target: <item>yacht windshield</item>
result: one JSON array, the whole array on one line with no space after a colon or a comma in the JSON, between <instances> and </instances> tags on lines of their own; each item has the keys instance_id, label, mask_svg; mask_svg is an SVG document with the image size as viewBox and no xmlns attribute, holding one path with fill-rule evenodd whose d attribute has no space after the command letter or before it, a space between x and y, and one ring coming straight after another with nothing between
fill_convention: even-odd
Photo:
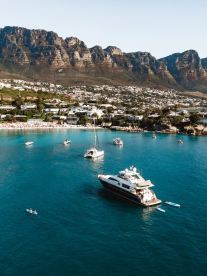
<instances>
[{"instance_id":1,"label":"yacht windshield","mask_svg":"<svg viewBox=\"0 0 207 276\"><path fill-rule=\"evenodd\" d=\"M130 176L133 178L139 179L138 175L135 174Z\"/></svg>"}]
</instances>

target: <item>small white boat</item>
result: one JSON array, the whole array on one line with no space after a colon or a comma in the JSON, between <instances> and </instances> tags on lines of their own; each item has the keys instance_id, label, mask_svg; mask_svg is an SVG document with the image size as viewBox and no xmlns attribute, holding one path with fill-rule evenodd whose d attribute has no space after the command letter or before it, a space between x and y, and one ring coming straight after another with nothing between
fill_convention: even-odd
<instances>
[{"instance_id":1,"label":"small white boat","mask_svg":"<svg viewBox=\"0 0 207 276\"><path fill-rule=\"evenodd\" d=\"M156 139L156 135L157 134L153 133L152 138Z\"/></svg>"},{"instance_id":2,"label":"small white boat","mask_svg":"<svg viewBox=\"0 0 207 276\"><path fill-rule=\"evenodd\" d=\"M176 141L181 144L183 144L183 141L181 140Z\"/></svg>"},{"instance_id":3,"label":"small white boat","mask_svg":"<svg viewBox=\"0 0 207 276\"><path fill-rule=\"evenodd\" d=\"M171 202L166 202L164 203L175 207L180 207L180 204L175 203Z\"/></svg>"},{"instance_id":4,"label":"small white boat","mask_svg":"<svg viewBox=\"0 0 207 276\"><path fill-rule=\"evenodd\" d=\"M165 212L165 210L159 207L156 208L156 209L161 212Z\"/></svg>"},{"instance_id":5,"label":"small white boat","mask_svg":"<svg viewBox=\"0 0 207 276\"><path fill-rule=\"evenodd\" d=\"M71 141L67 139L61 144L65 145L69 144Z\"/></svg>"},{"instance_id":6,"label":"small white boat","mask_svg":"<svg viewBox=\"0 0 207 276\"><path fill-rule=\"evenodd\" d=\"M33 142L29 141L28 141L24 143L26 144L24 145L28 146L33 144Z\"/></svg>"},{"instance_id":7,"label":"small white boat","mask_svg":"<svg viewBox=\"0 0 207 276\"><path fill-rule=\"evenodd\" d=\"M122 142L121 138L117 138L113 139L113 144L118 145L123 145L123 140Z\"/></svg>"}]
</instances>

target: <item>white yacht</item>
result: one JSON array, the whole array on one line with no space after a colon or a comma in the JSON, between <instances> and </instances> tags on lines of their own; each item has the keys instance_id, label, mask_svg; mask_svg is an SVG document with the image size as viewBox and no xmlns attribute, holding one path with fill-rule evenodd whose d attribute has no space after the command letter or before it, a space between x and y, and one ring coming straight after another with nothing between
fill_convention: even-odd
<instances>
[{"instance_id":1,"label":"white yacht","mask_svg":"<svg viewBox=\"0 0 207 276\"><path fill-rule=\"evenodd\" d=\"M121 138L117 138L113 139L113 144L118 145L123 145L123 140L122 142Z\"/></svg>"},{"instance_id":2,"label":"white yacht","mask_svg":"<svg viewBox=\"0 0 207 276\"><path fill-rule=\"evenodd\" d=\"M141 205L146 207L156 205L162 202L158 199L157 198L153 190L149 189L154 186L151 182L150 180L145 180L137 171L135 167L131 166L129 170L125 169L124 171L120 171L118 175L98 175L98 177L104 187L108 190L116 194L135 202Z\"/></svg>"},{"instance_id":3,"label":"white yacht","mask_svg":"<svg viewBox=\"0 0 207 276\"><path fill-rule=\"evenodd\" d=\"M104 155L104 151L102 150L97 149L97 138L95 128L95 119L94 121L94 146L92 147L88 150L87 151L84 155L85 158L96 158L100 157Z\"/></svg>"}]
</instances>

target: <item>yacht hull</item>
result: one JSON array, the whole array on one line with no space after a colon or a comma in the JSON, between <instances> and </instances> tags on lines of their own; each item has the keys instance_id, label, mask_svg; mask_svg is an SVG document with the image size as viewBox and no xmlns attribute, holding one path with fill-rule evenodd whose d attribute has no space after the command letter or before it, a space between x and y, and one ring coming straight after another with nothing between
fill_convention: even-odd
<instances>
[{"instance_id":1,"label":"yacht hull","mask_svg":"<svg viewBox=\"0 0 207 276\"><path fill-rule=\"evenodd\" d=\"M157 200L156 202L150 202L145 204L141 203L141 202L138 196L124 190L109 183L105 181L100 178L99 179L102 184L104 188L113 193L124 198L134 202L142 206L147 207L159 204L161 203L161 200Z\"/></svg>"},{"instance_id":2,"label":"yacht hull","mask_svg":"<svg viewBox=\"0 0 207 276\"><path fill-rule=\"evenodd\" d=\"M104 155L104 151L102 152L94 155L90 155L86 153L84 156L86 158L91 158L92 159L102 157Z\"/></svg>"}]
</instances>

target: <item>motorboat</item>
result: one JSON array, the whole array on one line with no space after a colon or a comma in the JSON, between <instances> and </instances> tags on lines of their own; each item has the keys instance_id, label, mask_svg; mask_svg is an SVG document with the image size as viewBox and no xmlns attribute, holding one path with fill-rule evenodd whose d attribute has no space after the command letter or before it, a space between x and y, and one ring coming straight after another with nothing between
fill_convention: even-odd
<instances>
[{"instance_id":1,"label":"motorboat","mask_svg":"<svg viewBox=\"0 0 207 276\"><path fill-rule=\"evenodd\" d=\"M85 158L96 158L100 157L104 155L104 151L102 150L97 149L97 138L95 128L95 119L94 121L94 146L92 147L88 150L87 151L84 155Z\"/></svg>"},{"instance_id":2,"label":"motorboat","mask_svg":"<svg viewBox=\"0 0 207 276\"><path fill-rule=\"evenodd\" d=\"M145 207L156 205L161 203L161 200L157 199L157 198L153 190L149 189L154 186L151 182L150 180L145 180L137 170L135 167L131 166L130 169L125 169L124 171L120 171L118 175L98 175L98 177L103 186L108 190L120 196L130 200L139 204Z\"/></svg>"},{"instance_id":3,"label":"motorboat","mask_svg":"<svg viewBox=\"0 0 207 276\"><path fill-rule=\"evenodd\" d=\"M156 135L157 134L153 133L152 138L156 139Z\"/></svg>"},{"instance_id":4,"label":"motorboat","mask_svg":"<svg viewBox=\"0 0 207 276\"><path fill-rule=\"evenodd\" d=\"M24 143L26 144L24 145L28 146L33 144L33 142L32 141L28 141Z\"/></svg>"},{"instance_id":5,"label":"motorboat","mask_svg":"<svg viewBox=\"0 0 207 276\"><path fill-rule=\"evenodd\" d=\"M67 139L65 141L64 140L62 144L65 145L69 144L71 141Z\"/></svg>"},{"instance_id":6,"label":"motorboat","mask_svg":"<svg viewBox=\"0 0 207 276\"><path fill-rule=\"evenodd\" d=\"M183 141L181 140L176 141L181 144L183 144Z\"/></svg>"},{"instance_id":7,"label":"motorboat","mask_svg":"<svg viewBox=\"0 0 207 276\"><path fill-rule=\"evenodd\" d=\"M113 144L118 145L123 145L123 140L122 142L121 138L117 138L113 139Z\"/></svg>"}]
</instances>

